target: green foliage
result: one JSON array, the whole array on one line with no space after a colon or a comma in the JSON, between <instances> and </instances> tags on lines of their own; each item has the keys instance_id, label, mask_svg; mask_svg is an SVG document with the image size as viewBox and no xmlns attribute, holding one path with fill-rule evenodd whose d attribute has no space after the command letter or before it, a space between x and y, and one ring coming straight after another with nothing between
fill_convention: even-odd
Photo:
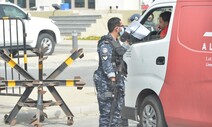
<instances>
[{"instance_id":1,"label":"green foliage","mask_svg":"<svg viewBox=\"0 0 212 127\"><path fill-rule=\"evenodd\" d=\"M90 36L88 37L82 37L84 38L78 37L79 40L99 40L101 38L98 36Z\"/></svg>"},{"instance_id":2,"label":"green foliage","mask_svg":"<svg viewBox=\"0 0 212 127\"><path fill-rule=\"evenodd\" d=\"M78 40L99 40L101 38L98 36L94 36L82 37L78 36ZM72 40L72 37L68 37L68 38L65 39L67 40Z\"/></svg>"}]
</instances>

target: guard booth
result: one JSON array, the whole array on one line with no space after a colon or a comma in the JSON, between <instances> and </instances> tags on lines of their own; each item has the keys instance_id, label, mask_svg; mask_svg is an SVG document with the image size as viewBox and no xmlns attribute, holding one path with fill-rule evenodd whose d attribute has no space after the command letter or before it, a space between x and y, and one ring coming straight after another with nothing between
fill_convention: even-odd
<instances>
[{"instance_id":1,"label":"guard booth","mask_svg":"<svg viewBox=\"0 0 212 127\"><path fill-rule=\"evenodd\" d=\"M67 125L73 125L73 119L74 115L65 103L56 89L55 86L74 86L78 89L82 89L85 84L78 75L74 79L62 80L55 80L55 78L65 70L68 66L72 64L75 59L84 57L83 49L76 50L60 65L45 79L43 77L43 60L48 59L44 54L48 48L43 46L39 49L33 49L38 55L38 80L28 72L27 54L26 47L26 38L25 25L22 19L18 18L0 18L0 27L2 31L0 36L0 40L2 37L2 42L0 42L0 90L0 96L20 96L20 98L13 108L9 114L5 114L4 119L5 124L16 125L16 117L19 111L23 107L33 107L37 108L37 112L33 118L33 119L29 124L36 126L41 126L42 122L47 118L47 114L42 110L45 108L51 106L60 106L63 111L67 117ZM55 102L51 100L47 101L43 100L43 96L47 92L43 90L43 87L46 87L50 93L51 93L55 100ZM34 88L37 88L37 100L33 100L28 98ZM20 55L19 52L22 47L23 49L23 55Z\"/></svg>"}]
</instances>

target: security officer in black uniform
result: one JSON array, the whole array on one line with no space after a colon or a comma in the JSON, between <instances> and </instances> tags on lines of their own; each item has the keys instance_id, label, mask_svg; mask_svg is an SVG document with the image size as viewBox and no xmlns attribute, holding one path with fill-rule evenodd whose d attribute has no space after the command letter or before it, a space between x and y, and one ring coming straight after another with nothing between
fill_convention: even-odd
<instances>
[{"instance_id":1,"label":"security officer in black uniform","mask_svg":"<svg viewBox=\"0 0 212 127\"><path fill-rule=\"evenodd\" d=\"M94 72L93 79L96 87L97 93L97 100L98 100L100 116L99 117L99 127L121 127L121 121L122 123L121 115L121 111L124 104L125 88L124 79L127 73L126 71L127 69L126 64L123 60L123 56L129 47L129 44L126 42L121 45L119 41L118 37L124 33L124 28L121 19L117 17L112 17L114 18L109 19L107 26L108 26L109 33L101 38L98 43L97 51L99 56L99 64L98 69ZM110 94L114 88L117 89L116 103L113 103L114 98ZM113 111L110 109L114 108L114 110Z\"/></svg>"}]
</instances>

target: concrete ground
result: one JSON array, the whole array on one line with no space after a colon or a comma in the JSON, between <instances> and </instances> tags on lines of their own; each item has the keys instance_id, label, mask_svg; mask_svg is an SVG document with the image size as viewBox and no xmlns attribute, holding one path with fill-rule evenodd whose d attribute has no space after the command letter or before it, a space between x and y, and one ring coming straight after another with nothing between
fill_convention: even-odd
<instances>
[{"instance_id":1,"label":"concrete ground","mask_svg":"<svg viewBox=\"0 0 212 127\"><path fill-rule=\"evenodd\" d=\"M72 126L76 126L81 124L80 119L90 119L94 118L92 123L97 125L98 121L98 107L96 97L96 93L94 89L94 87L86 87L81 90L78 90L74 87L56 87L57 91L58 91L65 102L66 104L74 115L74 125ZM59 106L54 106L50 107L47 107L44 111L48 116L48 117L42 124L43 126L52 127L56 125L57 126L67 126L67 120L66 116ZM1 110L0 111L0 126L8 127L11 125L6 125L4 122L4 115L9 113L13 108L19 99L19 97L1 96L0 97L0 101L1 99L0 106ZM37 112L36 108L23 107L18 113L16 119L16 127L30 126L29 125L31 121L32 121L33 117ZM54 100L52 96L48 91L44 96L44 100ZM37 89L34 89L30 97L31 98L36 100L37 96Z\"/></svg>"},{"instance_id":2,"label":"concrete ground","mask_svg":"<svg viewBox=\"0 0 212 127\"><path fill-rule=\"evenodd\" d=\"M92 85L88 87L86 86L81 90L77 90L77 88L75 87L56 87L57 90L60 95L66 104L74 115L74 122L73 127L98 127L98 116L99 114L98 109L98 105L96 95L95 87ZM48 118L46 118L44 122L41 123L42 126L47 127L67 127L67 118L65 114L59 106L51 106L53 107L48 107L43 111L47 114ZM9 114L10 112L18 101L20 97L4 96L0 96L0 127L10 127L12 126L4 123L4 118L5 114ZM18 113L16 117L16 123L15 127L29 127L34 115L38 112L36 108L23 107ZM96 48L95 50L85 49L86 54L85 55L84 60L97 60ZM85 41L79 41L79 47L82 47L87 44L92 45L92 47L96 46L96 41L93 41L93 43L89 43ZM50 92L46 92L45 97L44 95L44 100L51 100L55 101ZM37 90L36 87L30 95L30 98L37 100ZM49 55L48 61L53 64L55 62L53 57ZM70 45L70 41L64 41L60 44L65 46L68 42ZM130 127L134 127L136 126L135 122L130 122ZM34 60L30 60L36 63L38 62L33 59L35 58L28 58ZM59 58L64 60L63 56L61 54ZM45 87L44 90L48 91ZM80 62L76 64L80 64L81 66Z\"/></svg>"},{"instance_id":3,"label":"concrete ground","mask_svg":"<svg viewBox=\"0 0 212 127\"><path fill-rule=\"evenodd\" d=\"M99 115L98 110L98 106L96 98L96 92L94 88L95 87L85 87L81 90L78 90L74 87L57 87L57 89L66 104L74 115L74 123L71 127L98 127L98 117ZM53 107L48 107L43 111L47 114L48 118L47 118L40 124L44 127L67 127L67 117L59 106L51 106ZM0 127L11 127L11 125L5 124L4 121L4 116L10 112L18 101L19 97L0 96ZM34 126L30 125L34 115L38 112L36 108L23 107L18 113L16 119L16 123L15 127L32 127ZM50 93L48 92L44 95L44 100L54 100ZM30 97L31 98L36 100L37 96L37 91L35 88ZM129 122L129 127L136 127L136 122L130 121Z\"/></svg>"}]
</instances>

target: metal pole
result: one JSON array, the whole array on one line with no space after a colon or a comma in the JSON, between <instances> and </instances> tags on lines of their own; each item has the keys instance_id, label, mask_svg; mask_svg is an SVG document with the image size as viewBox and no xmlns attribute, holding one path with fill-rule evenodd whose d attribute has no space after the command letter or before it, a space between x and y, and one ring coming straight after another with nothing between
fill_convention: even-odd
<instances>
[{"instance_id":1,"label":"metal pole","mask_svg":"<svg viewBox=\"0 0 212 127\"><path fill-rule=\"evenodd\" d=\"M73 31L72 34L72 52L73 52L78 49L78 39L77 36L78 38L78 33L75 31Z\"/></svg>"},{"instance_id":2,"label":"metal pole","mask_svg":"<svg viewBox=\"0 0 212 127\"><path fill-rule=\"evenodd\" d=\"M42 119L41 116L43 112L43 84L40 84L37 89L38 89L37 92L38 96L37 97L37 116L36 114L37 121L38 123L44 121L40 119ZM41 46L43 47L39 50L41 51L39 55L39 64L38 62L39 67L38 65L39 71L39 81L43 81L43 56L45 52L44 48L45 49L44 45Z\"/></svg>"},{"instance_id":3,"label":"metal pole","mask_svg":"<svg viewBox=\"0 0 212 127\"><path fill-rule=\"evenodd\" d=\"M26 49L27 51L26 46L26 38L27 34L26 33L25 24L23 20L24 19L18 18L13 18L19 20L20 20L22 24L23 30L22 29L23 34L23 38L24 52L24 68L27 72L27 52ZM11 17L11 19L12 19L12 18Z\"/></svg>"}]
</instances>

